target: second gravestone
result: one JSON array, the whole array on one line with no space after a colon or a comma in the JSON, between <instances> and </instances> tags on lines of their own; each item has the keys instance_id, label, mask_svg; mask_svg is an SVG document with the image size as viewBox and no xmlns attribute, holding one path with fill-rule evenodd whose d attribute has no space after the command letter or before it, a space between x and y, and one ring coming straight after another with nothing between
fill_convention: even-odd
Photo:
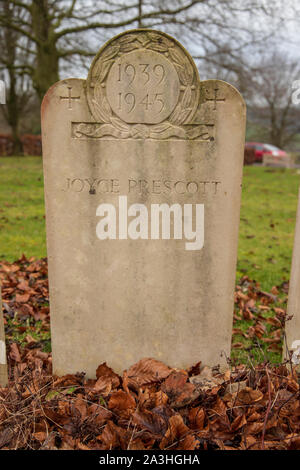
<instances>
[{"instance_id":1,"label":"second gravestone","mask_svg":"<svg viewBox=\"0 0 300 470\"><path fill-rule=\"evenodd\" d=\"M300 361L300 189L299 191L298 208L297 215L295 235L290 281L287 312L289 319L286 323L286 337L285 346L283 352L283 357L287 359L289 358L288 350L291 352L291 362L299 367Z\"/></svg>"},{"instance_id":2,"label":"second gravestone","mask_svg":"<svg viewBox=\"0 0 300 470\"><path fill-rule=\"evenodd\" d=\"M146 30L133 30L117 36L104 45L92 63L87 80L69 79L58 82L46 94L42 107L42 119L52 338L54 373L61 374L84 370L92 378L98 364L105 361L118 373L143 357L153 357L175 367L185 368L200 360L211 365L224 361L230 352L242 174L246 105L237 90L223 81L211 80L200 82L197 69L191 57L175 39L161 32Z\"/></svg>"},{"instance_id":3,"label":"second gravestone","mask_svg":"<svg viewBox=\"0 0 300 470\"><path fill-rule=\"evenodd\" d=\"M6 387L8 383L7 366L6 351L5 338L4 321L3 314L2 305L1 284L0 286L0 388L2 387Z\"/></svg>"}]
</instances>

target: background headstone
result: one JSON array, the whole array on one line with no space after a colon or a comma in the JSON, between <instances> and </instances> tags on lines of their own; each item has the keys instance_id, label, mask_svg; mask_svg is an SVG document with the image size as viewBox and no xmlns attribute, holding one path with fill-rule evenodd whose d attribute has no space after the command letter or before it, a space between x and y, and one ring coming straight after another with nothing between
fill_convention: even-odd
<instances>
[{"instance_id":1,"label":"background headstone","mask_svg":"<svg viewBox=\"0 0 300 470\"><path fill-rule=\"evenodd\" d=\"M58 82L47 92L42 105L42 128L53 358L54 372L59 375L84 370L92 378L99 363L105 361L115 370L120 372L143 357L153 357L175 367L188 367L198 361L211 365L222 362L230 353L244 146L245 119L246 111L244 101L236 89L223 81L211 80L200 82L197 69L192 59L180 43L164 33L147 30L133 30L117 36L104 45L93 61L87 80L69 79ZM193 213L183 212L181 220L176 219L176 240L173 236L174 223L171 216L171 239L155 239L157 226L151 231L151 211L155 204L177 205L177 211L184 211L184 205L191 205ZM110 234L116 239L100 239L103 228L103 203L116 207L116 235L112 228ZM199 211L199 247L192 246L180 226L196 220L196 204ZM146 207L149 225L136 240L137 229L129 223ZM126 203L131 212L127 222L119 205L125 207ZM204 247L201 228L204 214ZM110 211L109 228L115 215Z\"/></svg>"},{"instance_id":2,"label":"background headstone","mask_svg":"<svg viewBox=\"0 0 300 470\"><path fill-rule=\"evenodd\" d=\"M285 357L287 357L287 349L293 352L292 361L295 365L300 363L300 189L299 191L299 195L297 217L295 235L293 255L288 298L287 317L292 316L292 318L286 322L285 330L286 334L286 344L283 351Z\"/></svg>"},{"instance_id":3,"label":"background headstone","mask_svg":"<svg viewBox=\"0 0 300 470\"><path fill-rule=\"evenodd\" d=\"M263 154L263 166L281 167L286 168L293 168L294 164L293 158L291 154L287 156L275 156L268 154Z\"/></svg>"},{"instance_id":4,"label":"background headstone","mask_svg":"<svg viewBox=\"0 0 300 470\"><path fill-rule=\"evenodd\" d=\"M3 315L2 302L1 289L1 285L0 287L0 387L4 387L8 385L7 364L6 354L5 337L4 326Z\"/></svg>"}]
</instances>

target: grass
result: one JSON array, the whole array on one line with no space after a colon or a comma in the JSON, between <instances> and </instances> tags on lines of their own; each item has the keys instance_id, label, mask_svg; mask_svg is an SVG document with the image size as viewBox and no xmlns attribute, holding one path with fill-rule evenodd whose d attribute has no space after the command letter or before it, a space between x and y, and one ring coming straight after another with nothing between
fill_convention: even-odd
<instances>
[{"instance_id":1,"label":"grass","mask_svg":"<svg viewBox=\"0 0 300 470\"><path fill-rule=\"evenodd\" d=\"M249 278L257 280L265 290L270 290L274 285L278 285L285 279L289 278L294 236L300 175L298 170L294 170L257 167L244 167L244 174L239 243L237 277L247 274Z\"/></svg>"},{"instance_id":2,"label":"grass","mask_svg":"<svg viewBox=\"0 0 300 470\"><path fill-rule=\"evenodd\" d=\"M260 364L263 362L280 363L282 358L281 349L283 346L283 338L281 335L281 341L277 346L279 347L274 351L267 349L270 345L262 340L255 336L252 338L246 338L239 334L234 334L232 344L240 343L242 347L238 349L231 348L231 359L235 360L238 364L242 363L250 366ZM260 311L259 313L262 319L260 322L266 329L264 337L270 338L274 329L268 324L266 320L274 317L274 310L270 310L270 312L265 313ZM250 328L255 326L257 323L256 319L252 320L246 320L242 319L239 321L235 321L233 327L239 329L244 333L248 333ZM272 306L274 307L284 307L280 303Z\"/></svg>"},{"instance_id":3,"label":"grass","mask_svg":"<svg viewBox=\"0 0 300 470\"><path fill-rule=\"evenodd\" d=\"M244 167L244 174L237 273L237 278L246 274L251 278L261 283L263 289L270 290L272 286L278 285L289 276L294 234L298 189L300 181L300 175L298 170L290 170L255 167ZM42 257L46 255L42 162L41 157L1 157L0 162L0 259L12 261L20 257L23 253L28 257Z\"/></svg>"},{"instance_id":4,"label":"grass","mask_svg":"<svg viewBox=\"0 0 300 470\"><path fill-rule=\"evenodd\" d=\"M49 328L45 327L41 321L36 321L32 318L28 318L24 321L19 320L16 318L12 319L7 319L7 324L5 330L6 336L6 340L10 342L14 342L18 343L23 347L28 345L28 342L35 343L35 347L39 346L43 352L51 352L51 341L50 332Z\"/></svg>"},{"instance_id":5,"label":"grass","mask_svg":"<svg viewBox=\"0 0 300 470\"><path fill-rule=\"evenodd\" d=\"M0 259L5 259L9 261L13 261L18 258L24 253L29 256L40 257L46 256L46 246L43 186L42 161L40 157L0 157Z\"/></svg>"}]
</instances>

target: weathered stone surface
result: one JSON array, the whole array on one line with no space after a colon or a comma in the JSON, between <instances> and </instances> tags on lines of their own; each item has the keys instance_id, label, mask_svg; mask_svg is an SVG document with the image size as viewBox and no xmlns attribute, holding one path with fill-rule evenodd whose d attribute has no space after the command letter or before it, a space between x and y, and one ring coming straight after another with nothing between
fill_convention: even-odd
<instances>
[{"instance_id":1,"label":"weathered stone surface","mask_svg":"<svg viewBox=\"0 0 300 470\"><path fill-rule=\"evenodd\" d=\"M283 352L285 357L287 357L287 349L293 352L292 359L294 364L300 364L300 190L299 193L299 197L297 217L296 226L294 246L291 272L289 290L288 301L287 316L292 318L286 322L286 340L287 348L285 347Z\"/></svg>"},{"instance_id":2,"label":"weathered stone surface","mask_svg":"<svg viewBox=\"0 0 300 470\"><path fill-rule=\"evenodd\" d=\"M0 387L6 387L8 382L7 367L6 351L5 340L4 326L3 315L2 304L1 289L1 285L0 288Z\"/></svg>"},{"instance_id":3,"label":"weathered stone surface","mask_svg":"<svg viewBox=\"0 0 300 470\"><path fill-rule=\"evenodd\" d=\"M46 94L42 107L42 121L52 340L54 372L60 374L84 370L92 377L99 363L105 361L118 372L144 357L151 356L175 367L187 367L200 360L205 364L214 365L225 360L230 353L235 275L244 146L245 104L239 93L229 84L217 80L199 81L197 69L188 53L172 38L162 33L138 29L115 37L102 48L92 64L87 80L69 79L58 82ZM166 212L162 220L157 218L161 203ZM173 205L175 216L168 219L168 210ZM126 205L130 214L126 218Z\"/></svg>"}]
</instances>

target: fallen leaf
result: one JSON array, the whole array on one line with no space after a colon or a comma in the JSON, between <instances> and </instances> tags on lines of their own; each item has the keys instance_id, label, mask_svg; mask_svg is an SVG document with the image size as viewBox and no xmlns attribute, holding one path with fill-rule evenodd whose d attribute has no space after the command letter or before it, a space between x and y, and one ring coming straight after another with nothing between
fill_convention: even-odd
<instances>
[{"instance_id":1,"label":"fallen leaf","mask_svg":"<svg viewBox=\"0 0 300 470\"><path fill-rule=\"evenodd\" d=\"M131 416L136 408L136 403L133 397L122 390L118 390L120 391L113 392L109 400L108 404L108 408L113 411L120 416L127 419Z\"/></svg>"},{"instance_id":2,"label":"fallen leaf","mask_svg":"<svg viewBox=\"0 0 300 470\"><path fill-rule=\"evenodd\" d=\"M151 358L144 358L137 363L130 367L127 372L128 381L131 386L138 387L155 382L159 382L169 376L172 369L161 362Z\"/></svg>"},{"instance_id":3,"label":"fallen leaf","mask_svg":"<svg viewBox=\"0 0 300 470\"><path fill-rule=\"evenodd\" d=\"M249 405L250 404L255 403L259 401L263 398L263 393L259 390L254 390L248 387L245 387L244 389L239 392L238 391L237 398L240 403L241 403Z\"/></svg>"},{"instance_id":4,"label":"fallen leaf","mask_svg":"<svg viewBox=\"0 0 300 470\"><path fill-rule=\"evenodd\" d=\"M16 297L16 302L21 303L27 303L30 297L30 295L28 293L24 294L18 294L17 292Z\"/></svg>"},{"instance_id":5,"label":"fallen leaf","mask_svg":"<svg viewBox=\"0 0 300 470\"><path fill-rule=\"evenodd\" d=\"M192 432L184 423L181 415L178 414L173 416L169 420L169 425L167 430L164 436L159 445L159 449L182 450L195 450L199 445L199 441L197 441Z\"/></svg>"},{"instance_id":6,"label":"fallen leaf","mask_svg":"<svg viewBox=\"0 0 300 470\"><path fill-rule=\"evenodd\" d=\"M168 426L165 419L160 415L151 411L144 409L146 410L135 410L133 417L133 422L141 429L145 429L149 431L156 436L161 437L166 431Z\"/></svg>"},{"instance_id":7,"label":"fallen leaf","mask_svg":"<svg viewBox=\"0 0 300 470\"><path fill-rule=\"evenodd\" d=\"M19 349L16 343L12 343L10 346L10 358L16 362L21 362L21 357Z\"/></svg>"}]
</instances>

